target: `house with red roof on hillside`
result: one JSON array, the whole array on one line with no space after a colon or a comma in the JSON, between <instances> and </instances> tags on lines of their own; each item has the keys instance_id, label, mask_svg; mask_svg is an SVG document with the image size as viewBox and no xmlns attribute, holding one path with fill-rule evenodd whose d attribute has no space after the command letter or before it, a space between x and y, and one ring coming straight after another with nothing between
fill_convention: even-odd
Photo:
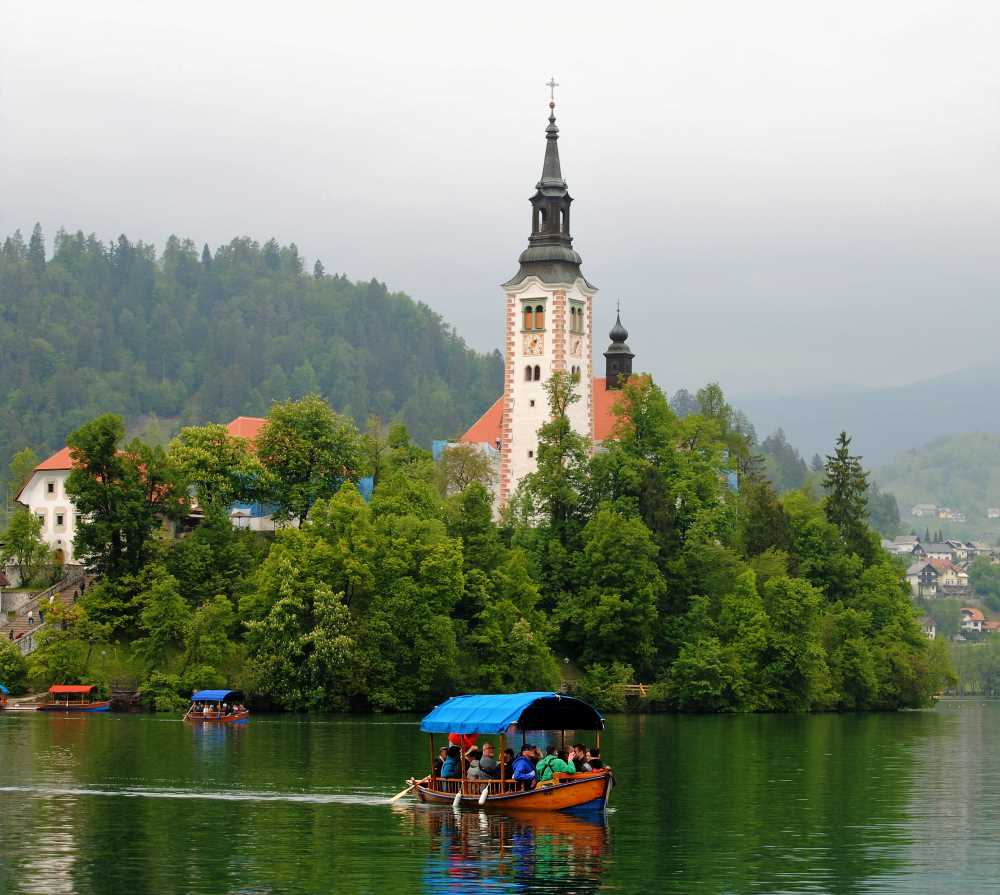
<instances>
[{"instance_id":1,"label":"house with red roof on hillside","mask_svg":"<svg viewBox=\"0 0 1000 895\"><path fill-rule=\"evenodd\" d=\"M41 536L52 552L55 563L59 565L76 563L73 548L77 515L75 506L65 491L65 484L73 465L69 447L63 447L35 467L31 476L17 495L16 501L35 515L41 523ZM273 530L276 525L264 509L256 505L239 505L232 512L234 524L256 530ZM227 432L234 437L253 442L267 420L255 417L238 417L226 425Z\"/></svg>"}]
</instances>

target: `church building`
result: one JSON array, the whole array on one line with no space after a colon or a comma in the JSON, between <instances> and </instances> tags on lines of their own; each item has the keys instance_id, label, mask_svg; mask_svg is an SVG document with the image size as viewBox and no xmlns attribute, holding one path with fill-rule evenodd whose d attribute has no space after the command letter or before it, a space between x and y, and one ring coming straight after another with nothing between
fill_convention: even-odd
<instances>
[{"instance_id":1,"label":"church building","mask_svg":"<svg viewBox=\"0 0 1000 895\"><path fill-rule=\"evenodd\" d=\"M497 497L500 505L507 503L522 479L536 468L537 430L548 421L548 406L543 385L554 372L566 372L576 376L580 400L569 407L568 414L575 430L589 437L595 446L610 436L616 422L613 412L617 392L632 370L633 355L627 344L628 335L619 316L610 332L611 343L605 354L605 376L593 376L593 301L598 289L583 276L580 255L573 249L570 222L571 197L561 171L554 99L551 103L542 174L531 200L531 232L526 249L520 255L518 272L502 286L506 304L504 393L461 438L460 442L480 445L499 455Z\"/></svg>"}]
</instances>

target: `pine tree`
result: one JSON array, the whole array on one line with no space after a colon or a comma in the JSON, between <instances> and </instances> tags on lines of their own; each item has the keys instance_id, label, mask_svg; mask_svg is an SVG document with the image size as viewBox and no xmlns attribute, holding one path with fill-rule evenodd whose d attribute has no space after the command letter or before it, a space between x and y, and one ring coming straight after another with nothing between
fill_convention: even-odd
<instances>
[{"instance_id":1,"label":"pine tree","mask_svg":"<svg viewBox=\"0 0 1000 895\"><path fill-rule=\"evenodd\" d=\"M814 453L810 466L811 470L816 473L823 471L824 467L823 461L819 453Z\"/></svg>"},{"instance_id":2,"label":"pine tree","mask_svg":"<svg viewBox=\"0 0 1000 895\"><path fill-rule=\"evenodd\" d=\"M315 279L320 280L324 278L325 274L325 269L321 261L317 259L314 265L313 275Z\"/></svg>"},{"instance_id":3,"label":"pine tree","mask_svg":"<svg viewBox=\"0 0 1000 895\"><path fill-rule=\"evenodd\" d=\"M44 269L46 258L44 237L41 228L40 223L36 223L33 230L28 244L27 255L27 260L38 272Z\"/></svg>"},{"instance_id":4,"label":"pine tree","mask_svg":"<svg viewBox=\"0 0 1000 895\"><path fill-rule=\"evenodd\" d=\"M826 470L823 485L827 495L823 504L828 521L838 526L846 547L867 561L871 560L872 549L867 520L868 473L863 470L860 457L850 454L851 438L843 430L838 438L834 455L827 455Z\"/></svg>"}]
</instances>

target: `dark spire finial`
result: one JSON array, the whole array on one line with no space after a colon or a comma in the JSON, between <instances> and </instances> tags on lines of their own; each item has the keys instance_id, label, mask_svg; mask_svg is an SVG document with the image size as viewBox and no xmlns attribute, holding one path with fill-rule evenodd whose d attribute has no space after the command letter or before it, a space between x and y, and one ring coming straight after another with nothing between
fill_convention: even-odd
<instances>
[{"instance_id":1,"label":"dark spire finial","mask_svg":"<svg viewBox=\"0 0 1000 895\"><path fill-rule=\"evenodd\" d=\"M617 301L617 308L616 321L609 334L611 343L604 354L606 361L606 390L619 390L632 372L632 363L634 355L627 344L629 333L621 322L620 307L620 301Z\"/></svg>"}]
</instances>

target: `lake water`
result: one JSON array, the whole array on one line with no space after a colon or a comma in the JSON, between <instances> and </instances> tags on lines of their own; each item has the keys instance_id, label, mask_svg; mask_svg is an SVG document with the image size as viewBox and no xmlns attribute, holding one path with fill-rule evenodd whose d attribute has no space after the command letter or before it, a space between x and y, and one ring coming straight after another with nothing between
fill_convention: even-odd
<instances>
[{"instance_id":1,"label":"lake water","mask_svg":"<svg viewBox=\"0 0 1000 895\"><path fill-rule=\"evenodd\" d=\"M61 717L39 713L0 713L0 893L380 893L688 893L761 892L907 893L1000 892L1000 702L945 701L932 711L856 716L612 717L601 746L618 779L607 821L552 815L509 817L426 807L406 800L389 807L385 801L427 764L427 740L410 717L371 718L259 716L237 728L200 726L155 716Z\"/></svg>"}]
</instances>

